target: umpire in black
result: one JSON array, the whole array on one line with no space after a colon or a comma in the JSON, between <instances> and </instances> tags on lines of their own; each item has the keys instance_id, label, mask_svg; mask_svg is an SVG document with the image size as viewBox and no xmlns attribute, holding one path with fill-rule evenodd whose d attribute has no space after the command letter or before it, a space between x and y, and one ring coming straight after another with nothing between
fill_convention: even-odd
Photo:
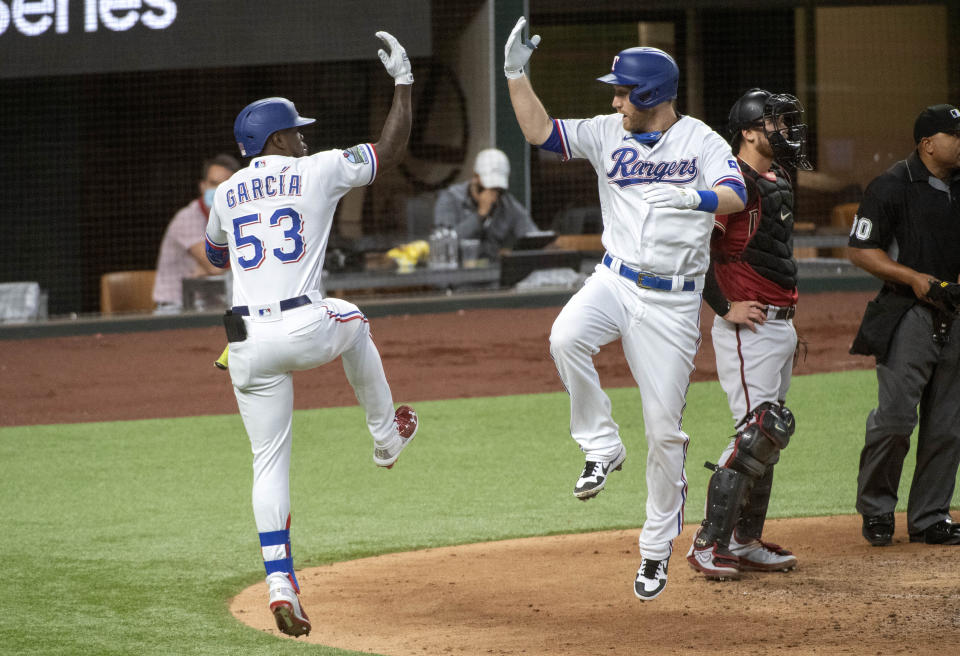
<instances>
[{"instance_id":1,"label":"umpire in black","mask_svg":"<svg viewBox=\"0 0 960 656\"><path fill-rule=\"evenodd\" d=\"M868 184L849 237L848 258L857 266L884 281L883 289L868 306L850 353L876 356L878 406L867 416L865 444L860 456L856 509L863 517L863 536L875 547L892 543L897 492L910 437L919 420L915 469L907 505L907 525L910 542L960 545L960 524L953 524L949 514L960 457L960 324L954 309L932 303L942 281L957 283L960 278L960 109L942 103L924 109L914 123L915 151Z\"/></svg>"}]
</instances>

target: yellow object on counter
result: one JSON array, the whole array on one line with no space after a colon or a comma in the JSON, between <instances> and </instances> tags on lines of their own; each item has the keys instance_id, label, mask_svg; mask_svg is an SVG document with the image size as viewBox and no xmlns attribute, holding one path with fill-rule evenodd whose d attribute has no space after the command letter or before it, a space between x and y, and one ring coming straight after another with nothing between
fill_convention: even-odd
<instances>
[{"instance_id":1,"label":"yellow object on counter","mask_svg":"<svg viewBox=\"0 0 960 656\"><path fill-rule=\"evenodd\" d=\"M393 248L386 252L388 257L396 261L399 273L407 273L412 272L418 263L425 262L429 256L429 243L424 240L417 240Z\"/></svg>"}]
</instances>

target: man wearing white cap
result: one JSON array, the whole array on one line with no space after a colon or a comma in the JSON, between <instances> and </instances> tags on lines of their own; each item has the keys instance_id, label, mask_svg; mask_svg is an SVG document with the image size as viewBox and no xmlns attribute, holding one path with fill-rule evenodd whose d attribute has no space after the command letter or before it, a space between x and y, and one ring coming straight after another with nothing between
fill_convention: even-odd
<instances>
[{"instance_id":1,"label":"man wearing white cap","mask_svg":"<svg viewBox=\"0 0 960 656\"><path fill-rule=\"evenodd\" d=\"M438 226L452 227L460 239L480 239L480 257L495 259L501 249L511 248L517 239L527 233L539 230L525 207L508 192L510 165L506 155L498 149L490 148L479 152L474 163L474 174L471 180L453 185L439 192L434 210L434 223Z\"/></svg>"}]
</instances>

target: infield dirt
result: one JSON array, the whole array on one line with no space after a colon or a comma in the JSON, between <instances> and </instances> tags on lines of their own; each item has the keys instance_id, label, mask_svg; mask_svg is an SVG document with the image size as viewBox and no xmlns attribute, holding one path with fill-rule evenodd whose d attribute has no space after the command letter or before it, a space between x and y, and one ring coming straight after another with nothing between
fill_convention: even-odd
<instances>
[{"instance_id":1,"label":"infield dirt","mask_svg":"<svg viewBox=\"0 0 960 656\"><path fill-rule=\"evenodd\" d=\"M684 559L694 528L689 525L675 544L666 592L653 602L641 603L630 590L638 562L635 530L504 541L381 556L298 571L314 630L306 641L385 655L486 654L564 655L601 654L953 654L960 629L960 549L907 543L902 515L893 547L872 548L860 537L858 516L769 521L764 535L794 550L801 564L793 573L747 574L740 582L710 583L690 569ZM0 426L236 413L228 377L212 365L225 343L221 328L198 329L0 342ZM559 391L561 387L548 352L548 334L559 308L522 310L476 310L449 314L384 317L371 322L395 399L407 401ZM873 360L846 353L871 292L802 294L795 323L809 347L795 374L873 368ZM354 405L355 399L339 365L296 374L297 409ZM239 620L279 636L266 605L266 585L258 583L231 600L230 609ZM606 388L634 385L617 342L604 348L594 360ZM715 380L716 374L709 329L714 315L706 308L702 317L703 338L693 380ZM90 384L77 384L77 372L88 372Z\"/></svg>"}]
</instances>

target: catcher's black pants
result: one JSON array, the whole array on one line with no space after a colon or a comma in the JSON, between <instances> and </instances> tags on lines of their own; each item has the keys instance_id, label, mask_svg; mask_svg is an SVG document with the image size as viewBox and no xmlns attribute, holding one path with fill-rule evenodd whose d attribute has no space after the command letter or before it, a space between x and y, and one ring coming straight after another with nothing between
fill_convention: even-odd
<instances>
[{"instance_id":1,"label":"catcher's black pants","mask_svg":"<svg viewBox=\"0 0 960 656\"><path fill-rule=\"evenodd\" d=\"M895 511L897 491L905 457L909 449L910 436L919 421L915 471L908 498L907 512L908 532L918 532L948 517L960 459L960 318L953 323L947 344L938 344L933 337L934 328L932 313L920 303L908 311L897 328L886 361L877 364L878 406L867 415L865 441L860 459L856 508L863 515L876 515Z\"/></svg>"}]
</instances>

